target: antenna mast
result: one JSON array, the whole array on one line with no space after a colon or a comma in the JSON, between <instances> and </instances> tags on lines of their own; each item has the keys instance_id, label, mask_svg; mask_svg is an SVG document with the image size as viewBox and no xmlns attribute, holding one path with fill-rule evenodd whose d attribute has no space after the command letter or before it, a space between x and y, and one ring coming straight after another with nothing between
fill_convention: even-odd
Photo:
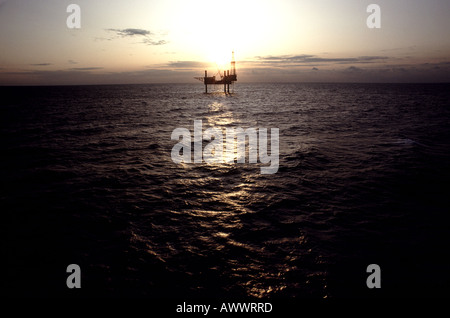
<instances>
[{"instance_id":1,"label":"antenna mast","mask_svg":"<svg viewBox=\"0 0 450 318\"><path fill-rule=\"evenodd\" d=\"M232 51L231 69L231 74L229 75L234 75L235 77L236 73L235 60L234 54L234 51Z\"/></svg>"}]
</instances>

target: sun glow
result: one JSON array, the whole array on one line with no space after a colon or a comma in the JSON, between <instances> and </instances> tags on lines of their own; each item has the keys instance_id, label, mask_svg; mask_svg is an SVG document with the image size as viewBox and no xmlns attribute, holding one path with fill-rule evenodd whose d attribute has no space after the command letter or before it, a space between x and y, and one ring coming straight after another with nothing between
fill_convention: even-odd
<instances>
[{"instance_id":1,"label":"sun glow","mask_svg":"<svg viewBox=\"0 0 450 318\"><path fill-rule=\"evenodd\" d=\"M187 49L186 54L191 54L220 67L228 69L232 51L239 52L239 56L252 55L267 45L267 36L273 35L274 29L267 20L272 17L270 1L261 0L248 0L244 1L230 0L226 2L213 0L182 1L177 11L172 17L172 28L177 30L176 40Z\"/></svg>"},{"instance_id":2,"label":"sun glow","mask_svg":"<svg viewBox=\"0 0 450 318\"><path fill-rule=\"evenodd\" d=\"M230 62L232 57L232 53L231 51L211 50L212 51L208 53L208 55L207 59L213 64L213 67L216 67L221 73L223 76L223 71L230 70Z\"/></svg>"}]
</instances>

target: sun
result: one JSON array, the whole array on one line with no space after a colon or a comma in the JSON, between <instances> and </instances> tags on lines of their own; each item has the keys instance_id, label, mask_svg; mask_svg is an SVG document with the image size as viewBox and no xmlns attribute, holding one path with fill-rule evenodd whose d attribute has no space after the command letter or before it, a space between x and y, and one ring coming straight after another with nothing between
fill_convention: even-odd
<instances>
[{"instance_id":1,"label":"sun","mask_svg":"<svg viewBox=\"0 0 450 318\"><path fill-rule=\"evenodd\" d=\"M225 70L229 70L230 69L230 65L232 58L232 53L233 49L229 48L225 49L213 49L208 52L207 51L207 56L208 62L210 62L213 67L215 67L222 72Z\"/></svg>"}]
</instances>

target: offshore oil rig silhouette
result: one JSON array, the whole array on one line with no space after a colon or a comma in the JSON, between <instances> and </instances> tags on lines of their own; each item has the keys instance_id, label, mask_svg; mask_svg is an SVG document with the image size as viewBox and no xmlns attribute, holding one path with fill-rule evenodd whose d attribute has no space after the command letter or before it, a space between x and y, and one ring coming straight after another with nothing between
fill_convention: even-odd
<instances>
[{"instance_id":1,"label":"offshore oil rig silhouette","mask_svg":"<svg viewBox=\"0 0 450 318\"><path fill-rule=\"evenodd\" d=\"M207 70L205 70L205 76L203 77L196 77L194 78L204 83L205 87L205 93L208 93L208 85L214 85L223 84L224 86L224 92L230 94L230 84L233 84L233 82L237 81L236 67L235 65L234 50L232 53L232 57L230 70L224 70L223 76L220 70L218 70L219 77L220 75L220 80L216 80L216 76L217 74L211 77L207 77Z\"/></svg>"}]
</instances>

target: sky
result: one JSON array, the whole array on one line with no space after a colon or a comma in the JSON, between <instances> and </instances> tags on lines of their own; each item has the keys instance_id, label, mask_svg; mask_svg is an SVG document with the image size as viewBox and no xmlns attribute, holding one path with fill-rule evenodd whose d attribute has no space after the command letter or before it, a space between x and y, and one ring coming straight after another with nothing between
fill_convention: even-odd
<instances>
[{"instance_id":1,"label":"sky","mask_svg":"<svg viewBox=\"0 0 450 318\"><path fill-rule=\"evenodd\" d=\"M218 69L227 69L234 50L239 82L450 82L450 1L446 0L263 0L71 0L0 0L0 85L56 85L154 83L186 83L195 82L194 76L203 76L206 69L209 75L215 75ZM373 12L367 12L367 7L373 3L380 7L380 28L369 28L366 21ZM80 9L79 28L70 28L67 23L68 18L73 21L73 11L67 12L69 4L77 4Z\"/></svg>"}]
</instances>

